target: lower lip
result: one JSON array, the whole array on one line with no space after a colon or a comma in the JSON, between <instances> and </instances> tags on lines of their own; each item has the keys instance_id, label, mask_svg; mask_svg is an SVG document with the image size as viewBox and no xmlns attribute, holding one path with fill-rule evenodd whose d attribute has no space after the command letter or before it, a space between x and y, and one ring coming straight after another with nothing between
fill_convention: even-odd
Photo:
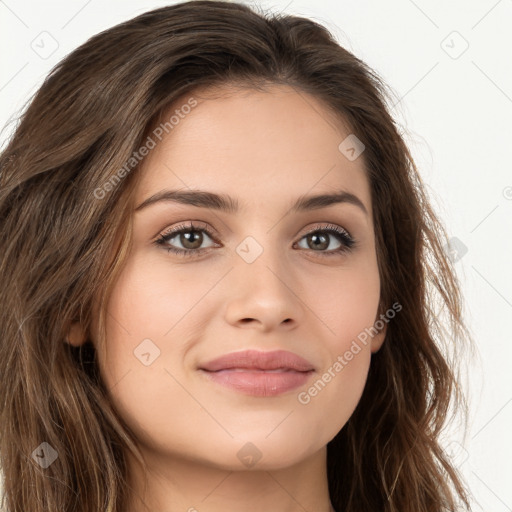
<instances>
[{"instance_id":1,"label":"lower lip","mask_svg":"<svg viewBox=\"0 0 512 512\"><path fill-rule=\"evenodd\" d=\"M222 385L248 395L265 397L274 396L281 394L304 385L314 371L302 372L289 370L289 371L276 372L264 371L227 369L213 372L202 370L207 374L208 378Z\"/></svg>"}]
</instances>

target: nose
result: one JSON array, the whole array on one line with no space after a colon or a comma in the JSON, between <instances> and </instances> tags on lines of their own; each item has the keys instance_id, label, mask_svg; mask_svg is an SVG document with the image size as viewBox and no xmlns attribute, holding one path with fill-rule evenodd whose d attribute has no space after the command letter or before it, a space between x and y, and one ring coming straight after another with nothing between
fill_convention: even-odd
<instances>
[{"instance_id":1,"label":"nose","mask_svg":"<svg viewBox=\"0 0 512 512\"><path fill-rule=\"evenodd\" d=\"M236 327L257 329L263 332L279 329L291 330L297 327L300 318L304 317L304 305L300 297L298 281L291 270L286 268L282 256L277 255L275 251L265 250L259 258L251 264L240 258L235 264L235 268L231 274L230 287L225 312L225 318L228 323Z\"/></svg>"}]
</instances>

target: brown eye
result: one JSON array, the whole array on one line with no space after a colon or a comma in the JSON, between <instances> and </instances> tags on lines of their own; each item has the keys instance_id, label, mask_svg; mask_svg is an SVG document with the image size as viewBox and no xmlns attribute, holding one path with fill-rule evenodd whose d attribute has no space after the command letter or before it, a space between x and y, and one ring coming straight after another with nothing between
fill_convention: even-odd
<instances>
[{"instance_id":1,"label":"brown eye","mask_svg":"<svg viewBox=\"0 0 512 512\"><path fill-rule=\"evenodd\" d=\"M215 245L211 245L206 247L202 247L206 237L213 241L213 236L208 229L190 223L190 225L181 225L165 233L161 234L155 243L164 247L167 251L186 256L191 256L207 250Z\"/></svg>"},{"instance_id":2,"label":"brown eye","mask_svg":"<svg viewBox=\"0 0 512 512\"><path fill-rule=\"evenodd\" d=\"M302 240L306 241L307 247L302 246L302 248L306 248L325 256L336 255L347 251L353 247L355 243L354 239L350 235L346 230L335 225L330 225L330 226L312 231L303 236ZM334 239L339 243L332 248L331 240Z\"/></svg>"}]
</instances>

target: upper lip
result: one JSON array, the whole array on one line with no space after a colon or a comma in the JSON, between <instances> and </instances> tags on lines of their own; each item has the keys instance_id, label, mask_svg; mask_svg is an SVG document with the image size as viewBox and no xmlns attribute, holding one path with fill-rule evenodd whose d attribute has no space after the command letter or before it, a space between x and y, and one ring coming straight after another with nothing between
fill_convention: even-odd
<instances>
[{"instance_id":1,"label":"upper lip","mask_svg":"<svg viewBox=\"0 0 512 512\"><path fill-rule=\"evenodd\" d=\"M314 370L314 366L310 362L294 353L289 351L281 350L272 351L244 350L223 355L200 366L200 369L211 371L216 371L235 368L242 369L269 370L283 369L284 370L292 370L304 372Z\"/></svg>"}]
</instances>

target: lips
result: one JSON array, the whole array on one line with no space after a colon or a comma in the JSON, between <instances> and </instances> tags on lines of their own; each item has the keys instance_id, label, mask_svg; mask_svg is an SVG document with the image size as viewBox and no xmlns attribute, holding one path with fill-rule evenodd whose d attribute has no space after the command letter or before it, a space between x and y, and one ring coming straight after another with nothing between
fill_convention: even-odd
<instances>
[{"instance_id":1,"label":"lips","mask_svg":"<svg viewBox=\"0 0 512 512\"><path fill-rule=\"evenodd\" d=\"M314 366L307 360L289 351L282 351L262 352L255 349L227 354L200 366L199 370L205 374L209 381L243 394L262 397L269 397L279 395L296 388L305 385L315 370Z\"/></svg>"},{"instance_id":2,"label":"lips","mask_svg":"<svg viewBox=\"0 0 512 512\"><path fill-rule=\"evenodd\" d=\"M231 369L248 370L273 371L277 370L286 371L290 371L307 372L315 369L313 365L305 359L289 351L280 350L268 352L264 352L255 350L244 351L227 354L201 365L200 369L212 372Z\"/></svg>"}]
</instances>

